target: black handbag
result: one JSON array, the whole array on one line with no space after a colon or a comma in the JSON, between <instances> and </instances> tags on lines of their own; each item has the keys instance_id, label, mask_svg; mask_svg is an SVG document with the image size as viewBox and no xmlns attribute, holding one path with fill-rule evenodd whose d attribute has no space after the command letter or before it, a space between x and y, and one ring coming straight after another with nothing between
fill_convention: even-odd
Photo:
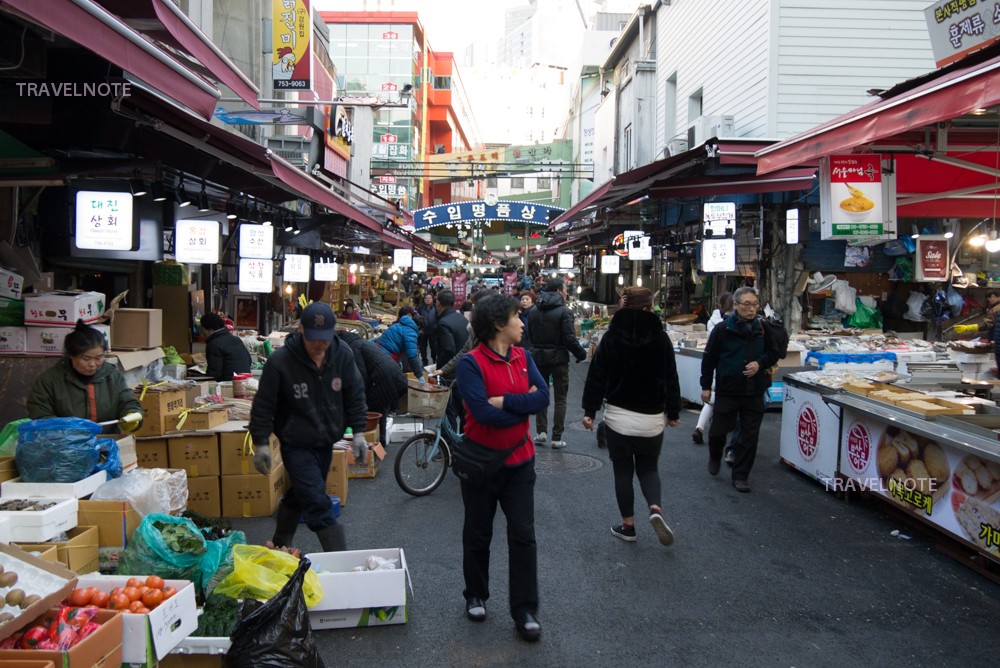
<instances>
[{"instance_id":1,"label":"black handbag","mask_svg":"<svg viewBox=\"0 0 1000 668\"><path fill-rule=\"evenodd\" d=\"M498 473L511 453L525 443L527 439L526 434L518 443L509 448L501 450L488 447L476 442L465 436L460 446L453 450L451 461L453 473L462 480L474 486L481 487L485 486L490 479Z\"/></svg>"}]
</instances>

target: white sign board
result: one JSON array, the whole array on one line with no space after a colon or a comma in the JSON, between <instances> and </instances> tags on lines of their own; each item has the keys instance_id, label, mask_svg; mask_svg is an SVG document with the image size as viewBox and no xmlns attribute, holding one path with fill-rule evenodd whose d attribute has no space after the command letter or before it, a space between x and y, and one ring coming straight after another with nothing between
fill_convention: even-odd
<instances>
[{"instance_id":1,"label":"white sign board","mask_svg":"<svg viewBox=\"0 0 1000 668\"><path fill-rule=\"evenodd\" d=\"M176 222L174 244L175 258L177 262L195 264L218 264L220 255L220 227L218 221L210 220L203 220L181 219Z\"/></svg>"},{"instance_id":2,"label":"white sign board","mask_svg":"<svg viewBox=\"0 0 1000 668\"><path fill-rule=\"evenodd\" d=\"M127 192L79 191L76 193L75 220L75 244L78 249L112 250L132 250L134 237L133 216L133 196Z\"/></svg>"},{"instance_id":3,"label":"white sign board","mask_svg":"<svg viewBox=\"0 0 1000 668\"><path fill-rule=\"evenodd\" d=\"M623 240L628 252L628 259L632 261L652 260L652 249L650 245L650 237L645 235L642 231L625 231L623 234Z\"/></svg>"},{"instance_id":4,"label":"white sign board","mask_svg":"<svg viewBox=\"0 0 1000 668\"><path fill-rule=\"evenodd\" d=\"M606 274L616 274L620 272L620 257L616 255L610 254L601 257L601 273Z\"/></svg>"},{"instance_id":5,"label":"white sign board","mask_svg":"<svg viewBox=\"0 0 1000 668\"><path fill-rule=\"evenodd\" d=\"M269 259L247 258L241 258L239 262L239 270L238 287L241 292L256 293L269 293L273 291L273 261Z\"/></svg>"},{"instance_id":6,"label":"white sign board","mask_svg":"<svg viewBox=\"0 0 1000 668\"><path fill-rule=\"evenodd\" d=\"M394 249L393 254L393 266L403 269L411 266L413 259L412 254L412 250L408 249Z\"/></svg>"},{"instance_id":7,"label":"white sign board","mask_svg":"<svg viewBox=\"0 0 1000 668\"><path fill-rule=\"evenodd\" d=\"M730 236L735 236L736 224L736 204L732 202L710 202L704 204L703 212L704 228L704 237L727 237L727 230Z\"/></svg>"},{"instance_id":8,"label":"white sign board","mask_svg":"<svg viewBox=\"0 0 1000 668\"><path fill-rule=\"evenodd\" d=\"M701 245L702 253L701 268L705 273L726 272L734 272L736 268L736 243L734 238L713 239L705 238Z\"/></svg>"},{"instance_id":9,"label":"white sign board","mask_svg":"<svg viewBox=\"0 0 1000 668\"><path fill-rule=\"evenodd\" d=\"M273 255L274 241L273 226L242 224L239 229L239 255L243 258L250 258L271 259Z\"/></svg>"},{"instance_id":10,"label":"white sign board","mask_svg":"<svg viewBox=\"0 0 1000 668\"><path fill-rule=\"evenodd\" d=\"M790 209L786 211L786 244L794 245L799 243L799 213L798 209Z\"/></svg>"},{"instance_id":11,"label":"white sign board","mask_svg":"<svg viewBox=\"0 0 1000 668\"><path fill-rule=\"evenodd\" d=\"M310 267L311 259L309 255L290 254L286 254L284 258L283 273L283 280L289 282L308 282L310 278Z\"/></svg>"},{"instance_id":12,"label":"white sign board","mask_svg":"<svg viewBox=\"0 0 1000 668\"><path fill-rule=\"evenodd\" d=\"M427 259L423 257L414 257L412 260L412 267L413 271L418 272L427 272Z\"/></svg>"},{"instance_id":13,"label":"white sign board","mask_svg":"<svg viewBox=\"0 0 1000 668\"><path fill-rule=\"evenodd\" d=\"M574 264L574 257L572 253L559 253L558 256L558 267L561 269L569 269L573 268Z\"/></svg>"},{"instance_id":14,"label":"white sign board","mask_svg":"<svg viewBox=\"0 0 1000 668\"><path fill-rule=\"evenodd\" d=\"M318 281L337 281L339 265L335 263L322 262L314 264L313 271L314 279Z\"/></svg>"},{"instance_id":15,"label":"white sign board","mask_svg":"<svg viewBox=\"0 0 1000 668\"><path fill-rule=\"evenodd\" d=\"M939 0L924 10L933 56L939 68L956 61L973 51L981 49L987 45L1000 39L1000 33L997 29L998 18L995 3L979 2L975 0Z\"/></svg>"}]
</instances>

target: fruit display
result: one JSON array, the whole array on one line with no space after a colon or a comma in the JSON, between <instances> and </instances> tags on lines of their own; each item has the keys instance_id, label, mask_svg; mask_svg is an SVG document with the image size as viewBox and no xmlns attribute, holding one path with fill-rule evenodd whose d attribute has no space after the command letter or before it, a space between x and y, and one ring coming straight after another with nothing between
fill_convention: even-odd
<instances>
[{"instance_id":1,"label":"fruit display","mask_svg":"<svg viewBox=\"0 0 1000 668\"><path fill-rule=\"evenodd\" d=\"M0 624L11 621L33 604L44 598L57 592L66 585L67 579L19 559L13 555L0 551Z\"/></svg>"},{"instance_id":2,"label":"fruit display","mask_svg":"<svg viewBox=\"0 0 1000 668\"><path fill-rule=\"evenodd\" d=\"M82 587L73 590L67 600L68 604L76 606L90 606L115 610L120 610L124 613L146 614L175 595L177 590L173 587L165 585L163 579L152 574L144 579L136 577L129 578L124 586L116 587L109 592L105 592L94 586Z\"/></svg>"}]
</instances>

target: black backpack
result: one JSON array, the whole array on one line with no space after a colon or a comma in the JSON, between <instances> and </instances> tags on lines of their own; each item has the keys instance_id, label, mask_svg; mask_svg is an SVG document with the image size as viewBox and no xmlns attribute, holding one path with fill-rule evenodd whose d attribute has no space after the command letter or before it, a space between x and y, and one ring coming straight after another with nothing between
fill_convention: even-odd
<instances>
[{"instance_id":1,"label":"black backpack","mask_svg":"<svg viewBox=\"0 0 1000 668\"><path fill-rule=\"evenodd\" d=\"M762 324L770 335L775 349L776 349L781 359L786 359L790 337L787 330L780 319L773 317L766 317L762 319Z\"/></svg>"}]
</instances>

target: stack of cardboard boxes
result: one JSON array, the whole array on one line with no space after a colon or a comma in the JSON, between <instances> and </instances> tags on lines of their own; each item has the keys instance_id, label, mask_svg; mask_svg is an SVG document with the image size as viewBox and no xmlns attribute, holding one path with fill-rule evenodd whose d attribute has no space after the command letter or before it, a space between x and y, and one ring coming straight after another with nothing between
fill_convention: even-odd
<instances>
[{"instance_id":1,"label":"stack of cardboard boxes","mask_svg":"<svg viewBox=\"0 0 1000 668\"><path fill-rule=\"evenodd\" d=\"M22 296L20 290L20 277L5 270L0 270L0 354L33 354L57 356L62 354L65 337L80 319L101 331L109 342L111 335L109 326L99 323L104 314L105 295L97 292L61 291L34 293ZM12 281L12 276L18 280Z\"/></svg>"}]
</instances>

